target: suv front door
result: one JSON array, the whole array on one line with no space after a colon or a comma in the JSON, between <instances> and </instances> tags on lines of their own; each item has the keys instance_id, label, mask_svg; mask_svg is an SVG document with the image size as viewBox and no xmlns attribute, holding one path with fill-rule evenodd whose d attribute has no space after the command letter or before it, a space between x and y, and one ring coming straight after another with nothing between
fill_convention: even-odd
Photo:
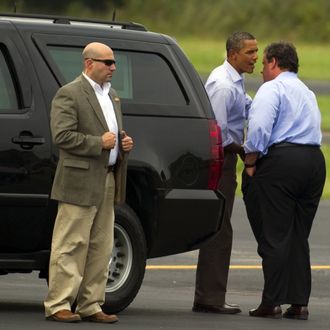
<instances>
[{"instance_id":1,"label":"suv front door","mask_svg":"<svg viewBox=\"0 0 330 330\"><path fill-rule=\"evenodd\" d=\"M1 214L0 221L0 253L14 253L29 252L49 247L51 228L48 210L52 175L54 167L51 161L51 151L48 116L36 77L31 68L31 63L22 43L11 23L4 21L0 21L1 26L0 45L0 210Z\"/></svg>"}]
</instances>

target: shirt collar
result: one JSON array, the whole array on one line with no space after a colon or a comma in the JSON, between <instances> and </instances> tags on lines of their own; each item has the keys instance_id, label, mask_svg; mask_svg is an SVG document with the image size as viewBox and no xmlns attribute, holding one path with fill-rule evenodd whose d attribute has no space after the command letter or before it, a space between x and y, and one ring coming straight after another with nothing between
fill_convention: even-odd
<instances>
[{"instance_id":1,"label":"shirt collar","mask_svg":"<svg viewBox=\"0 0 330 330\"><path fill-rule=\"evenodd\" d=\"M91 85L95 92L96 92L102 95L110 93L109 92L111 87L111 83L109 82L104 83L102 88L97 82L96 82L89 77L83 72L83 75Z\"/></svg>"},{"instance_id":2,"label":"shirt collar","mask_svg":"<svg viewBox=\"0 0 330 330\"><path fill-rule=\"evenodd\" d=\"M234 83L244 80L244 76L243 74L239 74L235 68L226 60L225 59L224 64L223 64L228 71Z\"/></svg>"},{"instance_id":3,"label":"shirt collar","mask_svg":"<svg viewBox=\"0 0 330 330\"><path fill-rule=\"evenodd\" d=\"M297 76L297 73L289 71L284 71L282 72L274 79L279 78L289 78L289 77L293 78L297 78L298 74Z\"/></svg>"}]
</instances>

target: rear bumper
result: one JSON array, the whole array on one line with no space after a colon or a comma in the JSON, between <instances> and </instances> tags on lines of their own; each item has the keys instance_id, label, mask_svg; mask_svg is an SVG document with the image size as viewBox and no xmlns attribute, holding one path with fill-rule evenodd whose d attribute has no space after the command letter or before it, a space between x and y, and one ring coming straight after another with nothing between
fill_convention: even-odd
<instances>
[{"instance_id":1,"label":"rear bumper","mask_svg":"<svg viewBox=\"0 0 330 330\"><path fill-rule=\"evenodd\" d=\"M154 237L148 256L149 258L175 254L197 249L207 240L215 235L220 229L223 217L225 205L225 198L220 192L211 190L197 190L173 189L160 201L158 219L153 237Z\"/></svg>"}]
</instances>

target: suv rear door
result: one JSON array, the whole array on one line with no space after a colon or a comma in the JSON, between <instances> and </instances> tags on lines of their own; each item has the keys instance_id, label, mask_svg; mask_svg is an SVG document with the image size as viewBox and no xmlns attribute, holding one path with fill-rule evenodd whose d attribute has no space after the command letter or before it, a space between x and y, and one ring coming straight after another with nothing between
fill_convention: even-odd
<instances>
[{"instance_id":1,"label":"suv rear door","mask_svg":"<svg viewBox=\"0 0 330 330\"><path fill-rule=\"evenodd\" d=\"M223 204L214 191L207 189L211 148L210 143L209 128L211 115L207 113L206 104L200 101L186 73L182 71L182 64L174 52L171 45L164 39L158 38L151 41L122 39L110 35L105 38L104 33L95 36L70 35L62 34L34 33L32 37L59 85L69 82L82 72L81 51L86 44L96 41L107 44L114 50L117 70L113 77L112 84L121 97L125 128L134 141L134 148L130 154L128 170L144 172L145 180L140 180L137 189L142 191L135 209L147 229L149 257L178 253L194 248L190 242L198 242L215 233L219 227ZM200 230L202 224L204 230Z\"/></svg>"}]
</instances>

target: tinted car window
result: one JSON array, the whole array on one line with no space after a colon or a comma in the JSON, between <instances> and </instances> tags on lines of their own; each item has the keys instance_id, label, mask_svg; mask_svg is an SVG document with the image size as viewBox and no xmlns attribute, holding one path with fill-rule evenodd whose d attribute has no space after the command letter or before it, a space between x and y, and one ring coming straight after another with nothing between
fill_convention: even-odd
<instances>
[{"instance_id":1,"label":"tinted car window","mask_svg":"<svg viewBox=\"0 0 330 330\"><path fill-rule=\"evenodd\" d=\"M8 65L6 61L4 52L2 48L0 48L0 113L6 113L17 112L18 108L17 94L16 93L15 87Z\"/></svg>"},{"instance_id":2,"label":"tinted car window","mask_svg":"<svg viewBox=\"0 0 330 330\"><path fill-rule=\"evenodd\" d=\"M73 80L81 73L82 69L82 58L81 56L82 48L75 47L69 47L71 48L66 47L56 46L48 46L48 49L51 55L52 59L53 59L64 78L67 83Z\"/></svg>"},{"instance_id":3,"label":"tinted car window","mask_svg":"<svg viewBox=\"0 0 330 330\"><path fill-rule=\"evenodd\" d=\"M112 80L112 84L121 98L123 102L134 102L134 104L176 105L181 106L188 103L170 66L160 55L152 53L132 52L115 50L116 66L116 73ZM82 69L81 56L81 48L54 46L47 45L52 58L58 67L66 82L70 81L80 74Z\"/></svg>"},{"instance_id":4,"label":"tinted car window","mask_svg":"<svg viewBox=\"0 0 330 330\"><path fill-rule=\"evenodd\" d=\"M131 74L131 80L133 85L131 99L133 99L135 103L154 104L169 105L182 105L186 104L186 101L178 83L168 63L159 55L150 53L128 53L122 56L128 57L127 58L126 62L131 69L127 74Z\"/></svg>"}]
</instances>

